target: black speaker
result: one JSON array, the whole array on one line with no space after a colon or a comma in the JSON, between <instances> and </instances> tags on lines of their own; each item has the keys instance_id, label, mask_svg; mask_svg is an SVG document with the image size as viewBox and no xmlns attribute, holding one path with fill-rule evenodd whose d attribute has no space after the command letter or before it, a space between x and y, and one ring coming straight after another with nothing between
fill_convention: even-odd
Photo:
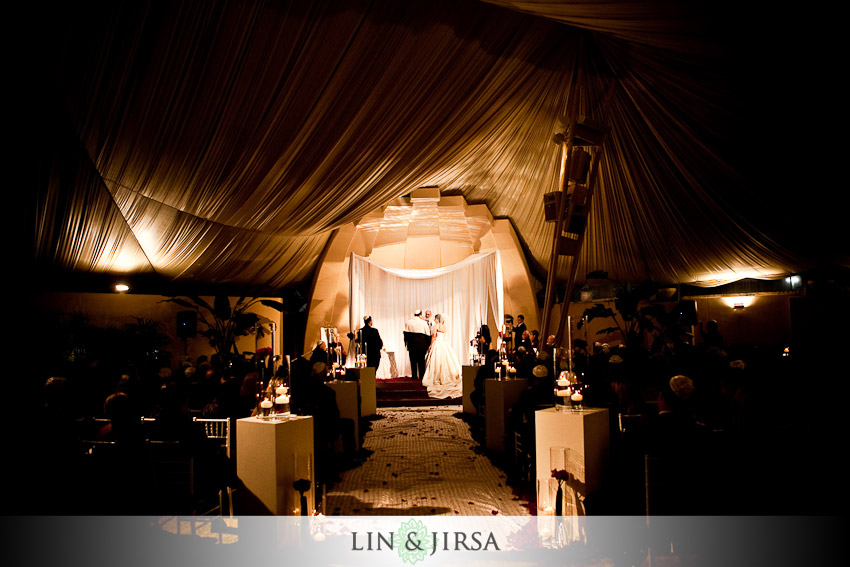
<instances>
[{"instance_id":1,"label":"black speaker","mask_svg":"<svg viewBox=\"0 0 850 567\"><path fill-rule=\"evenodd\" d=\"M695 300L684 300L679 302L678 307L678 311L681 325L690 326L694 326L698 324L697 311L697 305Z\"/></svg>"},{"instance_id":2,"label":"black speaker","mask_svg":"<svg viewBox=\"0 0 850 567\"><path fill-rule=\"evenodd\" d=\"M197 313L193 310L186 310L177 312L177 338L192 338L196 336L197 332Z\"/></svg>"}]
</instances>

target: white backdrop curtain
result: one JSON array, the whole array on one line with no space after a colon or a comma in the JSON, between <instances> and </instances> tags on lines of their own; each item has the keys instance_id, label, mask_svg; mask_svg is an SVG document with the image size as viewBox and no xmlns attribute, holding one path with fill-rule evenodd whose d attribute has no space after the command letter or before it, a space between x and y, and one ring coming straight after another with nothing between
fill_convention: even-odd
<instances>
[{"instance_id":1,"label":"white backdrop curtain","mask_svg":"<svg viewBox=\"0 0 850 567\"><path fill-rule=\"evenodd\" d=\"M469 364L470 342L484 323L489 319L496 322L503 321L503 290L500 258L498 250L481 256L476 255L450 266L434 269L405 270L381 265L355 254L351 254L350 271L350 320L352 331L363 326L363 316L370 315L383 340L386 352L394 352L399 376L410 376L410 363L403 339L404 324L416 309L431 310L433 314L443 314L447 321L447 336L460 364Z\"/></svg>"}]
</instances>

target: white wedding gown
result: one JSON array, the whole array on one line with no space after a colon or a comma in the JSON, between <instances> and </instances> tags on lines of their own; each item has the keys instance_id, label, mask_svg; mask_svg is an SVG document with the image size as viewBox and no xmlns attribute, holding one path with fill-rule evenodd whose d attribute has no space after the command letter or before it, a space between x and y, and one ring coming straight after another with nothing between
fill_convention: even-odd
<instances>
[{"instance_id":1,"label":"white wedding gown","mask_svg":"<svg viewBox=\"0 0 850 567\"><path fill-rule=\"evenodd\" d=\"M458 398L462 396L462 368L443 331L437 331L436 338L432 344L426 359L426 367L422 383L427 389L430 397L442 399L449 398Z\"/></svg>"},{"instance_id":2,"label":"white wedding gown","mask_svg":"<svg viewBox=\"0 0 850 567\"><path fill-rule=\"evenodd\" d=\"M376 371L376 379L390 379L395 377L392 375L391 362L389 356L386 351L382 349L381 353L381 357L379 365Z\"/></svg>"}]
</instances>

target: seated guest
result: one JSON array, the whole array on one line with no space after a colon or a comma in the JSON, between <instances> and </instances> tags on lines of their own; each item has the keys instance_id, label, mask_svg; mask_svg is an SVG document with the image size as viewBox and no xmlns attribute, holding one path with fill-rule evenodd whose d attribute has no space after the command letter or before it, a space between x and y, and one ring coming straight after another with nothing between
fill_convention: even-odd
<instances>
[{"instance_id":1,"label":"seated guest","mask_svg":"<svg viewBox=\"0 0 850 567\"><path fill-rule=\"evenodd\" d=\"M535 352L539 352L540 347L539 336L539 331L535 329L529 332L529 336L532 348Z\"/></svg>"},{"instance_id":2,"label":"seated guest","mask_svg":"<svg viewBox=\"0 0 850 567\"><path fill-rule=\"evenodd\" d=\"M130 398L125 392L115 392L107 397L104 404L104 415L110 421L101 428L97 435L97 439L114 441L128 446L140 444L143 440L140 422L140 416Z\"/></svg>"},{"instance_id":3,"label":"seated guest","mask_svg":"<svg viewBox=\"0 0 850 567\"><path fill-rule=\"evenodd\" d=\"M479 408L484 404L484 380L491 379L496 377L495 370L495 364L498 359L498 352L494 349L489 349L485 356L485 363L479 368L473 383L474 389L470 396L471 401L476 410L480 412Z\"/></svg>"},{"instance_id":4,"label":"seated guest","mask_svg":"<svg viewBox=\"0 0 850 567\"><path fill-rule=\"evenodd\" d=\"M150 428L151 434L151 439L159 441L179 441L188 454L197 453L206 443L206 437L202 426L194 421L188 407L188 397L185 389L174 383L169 383L161 390L157 406L154 412L155 421Z\"/></svg>"},{"instance_id":5,"label":"seated guest","mask_svg":"<svg viewBox=\"0 0 850 567\"><path fill-rule=\"evenodd\" d=\"M260 385L259 372L253 371L245 375L240 386L239 399L239 417L246 417L251 416L254 410L256 409L259 402L258 397Z\"/></svg>"},{"instance_id":6,"label":"seated guest","mask_svg":"<svg viewBox=\"0 0 850 567\"><path fill-rule=\"evenodd\" d=\"M534 423L534 413L538 410L553 407L556 403L554 392L554 381L545 365L539 364L534 366L529 376L527 388L521 393L516 404L510 411L508 423L510 432L519 432L523 434L530 434L533 439Z\"/></svg>"},{"instance_id":7,"label":"seated guest","mask_svg":"<svg viewBox=\"0 0 850 567\"><path fill-rule=\"evenodd\" d=\"M515 346L517 350L521 347L524 347L526 352L532 352L532 342L530 336L530 331L524 330L521 335L519 341Z\"/></svg>"},{"instance_id":8,"label":"seated guest","mask_svg":"<svg viewBox=\"0 0 850 567\"><path fill-rule=\"evenodd\" d=\"M310 362L313 366L317 363L323 363L326 367L330 365L328 349L327 343L321 340L317 342L317 343L311 354Z\"/></svg>"},{"instance_id":9,"label":"seated guest","mask_svg":"<svg viewBox=\"0 0 850 567\"><path fill-rule=\"evenodd\" d=\"M337 439L341 436L345 453L351 455L354 451L354 424L352 420L341 418L336 399L336 392L326 384L327 366L322 363L312 364L310 378L303 382L303 389L299 396L298 415L313 415L314 435L314 447L316 463L317 477L324 482L331 483L336 479L338 472L333 457L333 447Z\"/></svg>"},{"instance_id":10,"label":"seated guest","mask_svg":"<svg viewBox=\"0 0 850 567\"><path fill-rule=\"evenodd\" d=\"M488 324L482 324L480 330L478 334L478 353L485 356L490 349L491 341L491 336Z\"/></svg>"},{"instance_id":11,"label":"seated guest","mask_svg":"<svg viewBox=\"0 0 850 567\"><path fill-rule=\"evenodd\" d=\"M658 413L649 420L646 432L646 452L651 455L658 456L667 456L688 457L696 454L701 441L700 430L689 404L694 392L693 382L687 377L680 374L671 378L668 384L661 388L658 398Z\"/></svg>"},{"instance_id":12,"label":"seated guest","mask_svg":"<svg viewBox=\"0 0 850 567\"><path fill-rule=\"evenodd\" d=\"M346 364L347 352L339 334L334 333L331 343L328 344L329 362L331 364L336 363L343 367Z\"/></svg>"},{"instance_id":13,"label":"seated guest","mask_svg":"<svg viewBox=\"0 0 850 567\"><path fill-rule=\"evenodd\" d=\"M556 347L556 339L555 335L548 335L546 342L541 348L542 352L544 352L548 354L550 358L554 358L554 354Z\"/></svg>"}]
</instances>

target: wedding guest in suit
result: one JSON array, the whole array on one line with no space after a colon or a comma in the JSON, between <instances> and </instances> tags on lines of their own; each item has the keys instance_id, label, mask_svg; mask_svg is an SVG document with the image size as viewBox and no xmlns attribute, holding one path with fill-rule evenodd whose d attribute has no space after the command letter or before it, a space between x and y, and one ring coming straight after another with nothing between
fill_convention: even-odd
<instances>
[{"instance_id":1,"label":"wedding guest in suit","mask_svg":"<svg viewBox=\"0 0 850 567\"><path fill-rule=\"evenodd\" d=\"M381 351L383 344L379 331L373 325L373 321L371 316L364 316L364 325L360 330L360 336L361 352L366 353L367 366L377 369L380 363L381 355Z\"/></svg>"},{"instance_id":2,"label":"wedding guest in suit","mask_svg":"<svg viewBox=\"0 0 850 567\"><path fill-rule=\"evenodd\" d=\"M513 348L516 349L521 346L521 342L523 337L523 333L527 332L527 328L524 319L524 315L520 314L517 317L517 324L513 328Z\"/></svg>"}]
</instances>

